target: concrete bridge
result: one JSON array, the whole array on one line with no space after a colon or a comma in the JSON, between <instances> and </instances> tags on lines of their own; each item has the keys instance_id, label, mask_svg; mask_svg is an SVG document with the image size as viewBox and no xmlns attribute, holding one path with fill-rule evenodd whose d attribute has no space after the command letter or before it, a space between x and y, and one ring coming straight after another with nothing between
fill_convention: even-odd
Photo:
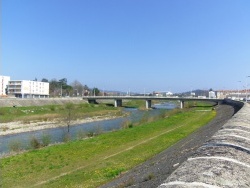
<instances>
[{"instance_id":1,"label":"concrete bridge","mask_svg":"<svg viewBox=\"0 0 250 188\"><path fill-rule=\"evenodd\" d=\"M122 105L122 100L145 100L146 104L146 109L151 108L152 102L152 100L163 100L176 101L180 101L180 108L183 108L184 106L185 101L207 101L211 102L220 103L224 101L224 99L200 98L187 98L183 97L179 98L175 97L165 97L147 96L86 96L82 98L89 101L87 102L91 103L96 103L96 100L113 100L114 102L114 106L117 107L121 107Z\"/></svg>"}]
</instances>

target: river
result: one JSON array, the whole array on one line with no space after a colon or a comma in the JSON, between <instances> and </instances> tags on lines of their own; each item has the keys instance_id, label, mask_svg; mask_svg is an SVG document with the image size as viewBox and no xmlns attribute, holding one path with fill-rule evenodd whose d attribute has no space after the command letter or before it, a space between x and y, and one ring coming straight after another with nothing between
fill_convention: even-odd
<instances>
[{"instance_id":1,"label":"river","mask_svg":"<svg viewBox=\"0 0 250 188\"><path fill-rule=\"evenodd\" d=\"M87 133L100 133L115 130L121 129L124 124L124 122L128 122L135 123L141 120L145 116L149 116L151 117L159 115L162 111L171 110L177 107L174 103L167 102L153 105L153 110L146 111L142 111L135 108L124 108L124 112L131 112L129 116L123 117L107 120L93 122L80 124L78 125L70 126L70 139L73 140L83 136ZM45 138L49 139L50 144L60 143L64 141L66 137L67 133L67 127L60 127L58 128L53 128L41 130L30 132L20 133L8 135L0 136L0 157L11 152L11 148L15 147L15 146L23 150L31 149L30 143L32 138L36 138L40 142Z\"/></svg>"}]
</instances>

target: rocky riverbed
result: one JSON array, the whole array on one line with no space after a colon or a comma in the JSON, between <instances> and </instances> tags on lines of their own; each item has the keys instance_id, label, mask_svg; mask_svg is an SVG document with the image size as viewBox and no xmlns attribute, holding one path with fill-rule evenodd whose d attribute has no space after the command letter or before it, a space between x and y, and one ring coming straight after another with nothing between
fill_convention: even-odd
<instances>
[{"instance_id":1,"label":"rocky riverbed","mask_svg":"<svg viewBox=\"0 0 250 188\"><path fill-rule=\"evenodd\" d=\"M15 122L1 123L0 128L0 136L2 135L6 135L19 133L40 130L51 128L61 127L65 127L67 126L65 122L59 119L55 119L54 121L40 121L36 122L36 121L26 123L19 121ZM105 116L96 116L83 119L73 120L72 119L71 126L90 122L99 121L117 118L117 116L114 116L109 115Z\"/></svg>"},{"instance_id":2,"label":"rocky riverbed","mask_svg":"<svg viewBox=\"0 0 250 188\"><path fill-rule=\"evenodd\" d=\"M191 156L194 155L195 151L204 143L210 139L235 113L235 108L232 106L223 104L216 107L217 114L215 118L209 123L198 130L186 138L180 141L171 147L147 161L133 169L122 175L113 181L104 185L100 188L116 188L123 187L150 188L159 186L163 181L167 179L174 170Z\"/></svg>"}]
</instances>

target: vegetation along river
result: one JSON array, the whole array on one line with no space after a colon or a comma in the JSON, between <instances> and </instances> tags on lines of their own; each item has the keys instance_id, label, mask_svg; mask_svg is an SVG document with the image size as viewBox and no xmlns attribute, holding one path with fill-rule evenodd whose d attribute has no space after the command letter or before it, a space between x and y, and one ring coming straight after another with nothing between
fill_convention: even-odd
<instances>
[{"instance_id":1,"label":"vegetation along river","mask_svg":"<svg viewBox=\"0 0 250 188\"><path fill-rule=\"evenodd\" d=\"M112 119L86 123L81 124L72 126L71 125L69 135L70 139L76 139L83 136L87 134L98 134L98 133L121 129L125 122L130 122L135 123L140 121L143 117L148 116L152 117L159 115L162 111L169 110L176 108L175 104L168 102L164 103L158 104L153 105L154 110L145 111L134 108L124 108L124 112L131 112L129 116ZM17 147L23 150L29 149L31 148L30 143L32 138L36 138L40 142L44 139L49 139L49 143L52 144L59 143L65 141L67 133L67 127L60 127L56 128L53 128L28 132L14 134L8 135L0 136L0 157L10 152L14 149L11 147Z\"/></svg>"}]
</instances>

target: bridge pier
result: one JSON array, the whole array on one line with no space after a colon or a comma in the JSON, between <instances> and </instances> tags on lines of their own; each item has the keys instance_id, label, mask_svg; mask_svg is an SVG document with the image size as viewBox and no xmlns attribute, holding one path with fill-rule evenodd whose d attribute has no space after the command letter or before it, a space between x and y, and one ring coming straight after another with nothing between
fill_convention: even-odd
<instances>
[{"instance_id":1,"label":"bridge pier","mask_svg":"<svg viewBox=\"0 0 250 188\"><path fill-rule=\"evenodd\" d=\"M121 107L122 105L122 100L120 99L115 99L114 104L115 107Z\"/></svg>"},{"instance_id":2,"label":"bridge pier","mask_svg":"<svg viewBox=\"0 0 250 188\"><path fill-rule=\"evenodd\" d=\"M180 102L180 108L183 109L184 107L184 101L182 99Z\"/></svg>"},{"instance_id":3,"label":"bridge pier","mask_svg":"<svg viewBox=\"0 0 250 188\"><path fill-rule=\"evenodd\" d=\"M217 100L216 105L220 105L223 104L223 101L219 101L219 103Z\"/></svg>"},{"instance_id":4,"label":"bridge pier","mask_svg":"<svg viewBox=\"0 0 250 188\"><path fill-rule=\"evenodd\" d=\"M151 100L146 100L146 109L152 108L151 107Z\"/></svg>"},{"instance_id":5,"label":"bridge pier","mask_svg":"<svg viewBox=\"0 0 250 188\"><path fill-rule=\"evenodd\" d=\"M94 99L88 99L88 103L93 104L97 104L96 100Z\"/></svg>"}]
</instances>

